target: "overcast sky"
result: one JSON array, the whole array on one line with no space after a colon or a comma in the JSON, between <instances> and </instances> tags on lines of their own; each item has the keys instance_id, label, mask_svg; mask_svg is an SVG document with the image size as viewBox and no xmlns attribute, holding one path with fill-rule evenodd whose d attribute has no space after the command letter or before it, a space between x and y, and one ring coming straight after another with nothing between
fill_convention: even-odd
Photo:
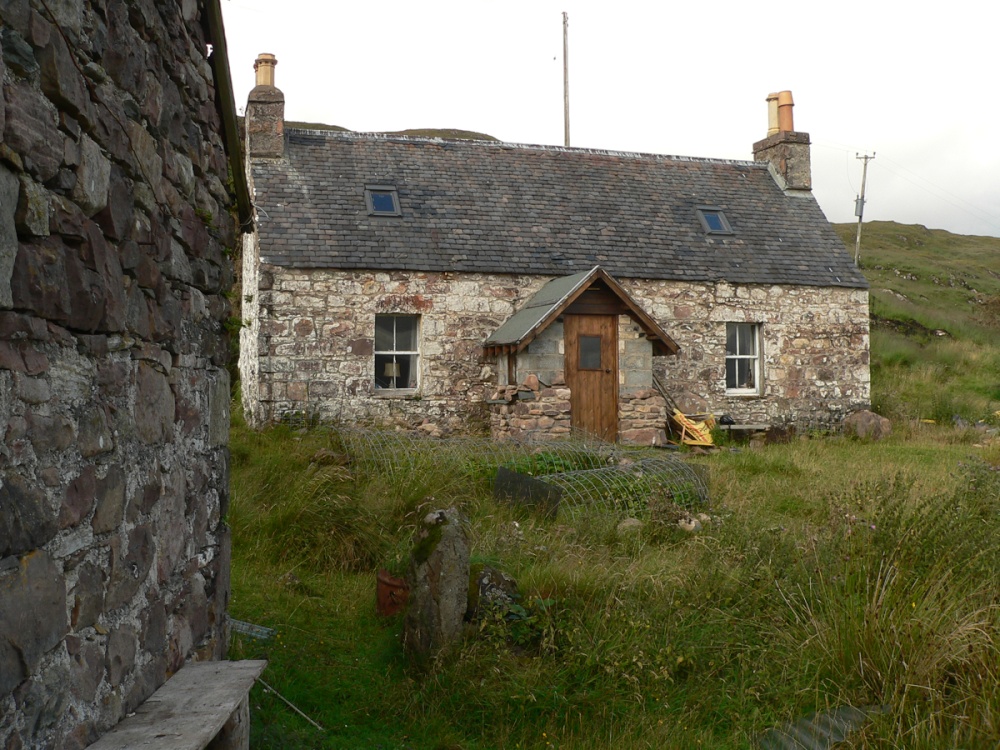
<instances>
[{"instance_id":1,"label":"overcast sky","mask_svg":"<svg viewBox=\"0 0 1000 750\"><path fill-rule=\"evenodd\" d=\"M731 159L752 159L752 143L767 135L767 93L790 88L795 99L795 129L811 134L814 193L831 222L854 221L854 201L861 184L861 153L877 153L869 166L865 220L893 220L963 233L1000 236L1000 93L997 86L1000 2L963 0L932 4L883 0L782 3L717 0L711 3L643 3L600 0L441 0L346 3L323 0L222 0L238 112L254 84L252 62L261 51L277 55L276 83L286 96L286 119L340 125L359 132L419 128L459 128L486 133L511 143L563 144L562 10L569 13L571 143L579 147Z\"/></svg>"}]
</instances>

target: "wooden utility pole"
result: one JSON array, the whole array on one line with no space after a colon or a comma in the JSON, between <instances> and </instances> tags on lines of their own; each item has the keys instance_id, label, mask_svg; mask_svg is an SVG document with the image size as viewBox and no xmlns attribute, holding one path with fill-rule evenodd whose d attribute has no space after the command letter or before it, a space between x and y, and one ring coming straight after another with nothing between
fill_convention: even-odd
<instances>
[{"instance_id":1,"label":"wooden utility pole","mask_svg":"<svg viewBox=\"0 0 1000 750\"><path fill-rule=\"evenodd\" d=\"M866 178L868 162L875 158L875 152L870 156L866 155L862 156L856 154L856 158L863 161L863 172L860 195L856 200L855 214L858 218L855 249L855 264L859 267L860 259L860 246L863 214L865 199Z\"/></svg>"},{"instance_id":2,"label":"wooden utility pole","mask_svg":"<svg viewBox=\"0 0 1000 750\"><path fill-rule=\"evenodd\" d=\"M564 140L564 146L570 147L570 125L569 102L569 78L568 55L568 16L567 12L563 12L563 51L564 73L564 127L565 131Z\"/></svg>"}]
</instances>

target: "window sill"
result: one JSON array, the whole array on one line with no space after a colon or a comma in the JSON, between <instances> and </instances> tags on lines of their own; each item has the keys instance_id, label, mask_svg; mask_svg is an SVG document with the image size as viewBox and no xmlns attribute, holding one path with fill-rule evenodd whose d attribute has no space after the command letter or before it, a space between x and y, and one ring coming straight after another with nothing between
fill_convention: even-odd
<instances>
[{"instance_id":1,"label":"window sill","mask_svg":"<svg viewBox=\"0 0 1000 750\"><path fill-rule=\"evenodd\" d=\"M727 390L725 394L726 398L753 399L759 399L764 397L759 391L739 390Z\"/></svg>"},{"instance_id":2,"label":"window sill","mask_svg":"<svg viewBox=\"0 0 1000 750\"><path fill-rule=\"evenodd\" d=\"M422 397L418 389L401 389L379 388L373 391L373 397L380 399L400 399L417 400Z\"/></svg>"}]
</instances>

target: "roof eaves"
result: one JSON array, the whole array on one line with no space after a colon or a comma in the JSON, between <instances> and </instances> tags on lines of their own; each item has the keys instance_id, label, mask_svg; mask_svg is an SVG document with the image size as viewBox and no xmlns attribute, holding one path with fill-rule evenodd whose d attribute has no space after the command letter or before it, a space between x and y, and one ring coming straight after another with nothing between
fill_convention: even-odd
<instances>
[{"instance_id":1,"label":"roof eaves","mask_svg":"<svg viewBox=\"0 0 1000 750\"><path fill-rule=\"evenodd\" d=\"M219 0L210 0L205 5L212 48L211 65L218 97L218 107L223 127L223 138L234 188L241 231L247 233L253 230L253 210L243 160L242 148L235 110L235 103L229 63L224 23Z\"/></svg>"}]
</instances>

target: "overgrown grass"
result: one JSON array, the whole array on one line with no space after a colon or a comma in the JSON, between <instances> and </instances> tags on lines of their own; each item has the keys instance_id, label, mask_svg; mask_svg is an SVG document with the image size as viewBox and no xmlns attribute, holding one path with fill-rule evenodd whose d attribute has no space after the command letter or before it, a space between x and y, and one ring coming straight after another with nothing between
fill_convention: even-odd
<instances>
[{"instance_id":1,"label":"overgrown grass","mask_svg":"<svg viewBox=\"0 0 1000 750\"><path fill-rule=\"evenodd\" d=\"M998 510L1000 450L953 440L952 429L928 428L876 445L829 437L697 458L711 470L714 522L698 535L649 527L638 538L622 539L587 522L539 519L492 501L484 482L430 462L391 483L368 467L321 465L310 460L339 445L335 435L320 429L299 434L283 428L256 434L237 424L232 435L233 464L234 616L279 629L272 642L238 641L233 655L269 657L265 681L327 729L318 732L271 694L254 688L254 746L275 747L494 748L507 747L746 748L764 729L825 707L881 704L889 708L857 735L855 747L886 747L906 736L906 747L993 747L1000 741L1000 698ZM487 618L424 675L409 672L399 646L400 621L378 621L374 614L374 570L381 564L398 564L418 513L442 504L459 504L471 518L473 558L499 566L519 580L525 614L514 623ZM328 539L342 557L320 552Z\"/></svg>"}]
</instances>

